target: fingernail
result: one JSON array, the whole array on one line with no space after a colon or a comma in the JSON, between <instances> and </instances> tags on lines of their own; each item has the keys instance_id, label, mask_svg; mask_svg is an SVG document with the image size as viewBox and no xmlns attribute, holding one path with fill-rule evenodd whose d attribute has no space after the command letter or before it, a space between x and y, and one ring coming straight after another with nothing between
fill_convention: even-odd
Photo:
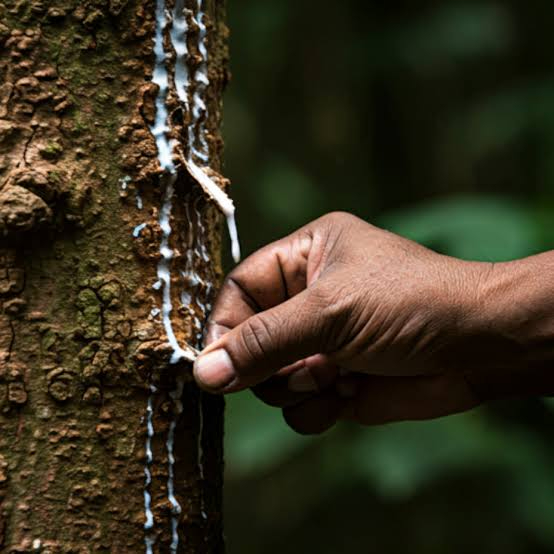
<instances>
[{"instance_id":1,"label":"fingernail","mask_svg":"<svg viewBox=\"0 0 554 554\"><path fill-rule=\"evenodd\" d=\"M311 373L308 369L303 368L303 369L298 370L291 374L288 379L288 387L290 391L298 393L314 392L318 390L319 388L316 382Z\"/></svg>"},{"instance_id":2,"label":"fingernail","mask_svg":"<svg viewBox=\"0 0 554 554\"><path fill-rule=\"evenodd\" d=\"M219 390L224 388L232 382L235 377L235 372L232 360L228 354L224 349L219 349L199 356L195 362L194 367L194 373L196 380L200 382L204 387L214 390Z\"/></svg>"}]
</instances>

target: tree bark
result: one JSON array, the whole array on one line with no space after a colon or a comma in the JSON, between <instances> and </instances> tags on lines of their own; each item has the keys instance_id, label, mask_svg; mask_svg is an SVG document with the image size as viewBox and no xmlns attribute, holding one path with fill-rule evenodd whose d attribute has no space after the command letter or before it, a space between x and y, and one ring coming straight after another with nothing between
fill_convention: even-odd
<instances>
[{"instance_id":1,"label":"tree bark","mask_svg":"<svg viewBox=\"0 0 554 554\"><path fill-rule=\"evenodd\" d=\"M194 157L195 147L209 154L202 164L220 170L222 144L219 132L222 92L228 77L223 0L180 0L144 0L0 0L0 551L5 552L163 552L223 552L221 512L223 401L200 393L192 382L190 361L176 358L168 333L173 332L180 348L199 347L203 324L220 275L220 213L178 160ZM160 152L153 135L161 100L168 110L166 138L174 154L174 179L160 168ZM177 59L171 13L179 15L186 50L181 59L187 78L186 99L179 98L174 78ZM154 36L162 31L169 88L166 95L155 83ZM206 59L209 83L199 84ZM160 3L167 24L160 28ZM213 171L212 177L223 187L226 183ZM164 282L163 268L170 269L170 278ZM172 209L164 228L164 210Z\"/></svg>"}]
</instances>

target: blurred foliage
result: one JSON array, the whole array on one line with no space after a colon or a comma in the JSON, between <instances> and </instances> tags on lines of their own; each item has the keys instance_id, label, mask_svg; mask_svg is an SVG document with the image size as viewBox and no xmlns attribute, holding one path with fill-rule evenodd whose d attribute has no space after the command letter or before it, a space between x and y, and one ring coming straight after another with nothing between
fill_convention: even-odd
<instances>
[{"instance_id":1,"label":"blurred foliage","mask_svg":"<svg viewBox=\"0 0 554 554\"><path fill-rule=\"evenodd\" d=\"M462 258L483 261L492 261L516 259L535 253L538 245L538 228L529 210L514 201L503 198L469 197L458 197L451 199L430 201L418 206L386 215L378 220L386 228L441 252Z\"/></svg>"},{"instance_id":2,"label":"blurred foliage","mask_svg":"<svg viewBox=\"0 0 554 554\"><path fill-rule=\"evenodd\" d=\"M384 2L362 0L306 2L229 1L233 81L226 98L227 174L233 179L243 245L248 253L330 210L344 209L442 252L468 259L509 260L550 248L554 239L554 88L551 41L554 4L548 2L419 0ZM260 404L247 392L229 398L226 441L227 459L226 518L230 554L379 552L528 554L554 552L553 401L546 399L504 401L466 414L425 423L407 423L367 429L342 425L321 437L302 438L286 428L279 412Z\"/></svg>"}]
</instances>

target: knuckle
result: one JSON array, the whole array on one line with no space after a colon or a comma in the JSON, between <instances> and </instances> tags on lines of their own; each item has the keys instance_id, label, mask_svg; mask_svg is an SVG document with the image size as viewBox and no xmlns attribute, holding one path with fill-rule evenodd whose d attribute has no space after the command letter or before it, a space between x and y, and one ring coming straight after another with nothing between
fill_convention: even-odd
<instances>
[{"instance_id":1,"label":"knuckle","mask_svg":"<svg viewBox=\"0 0 554 554\"><path fill-rule=\"evenodd\" d=\"M348 222L356 220L356 217L351 214L347 212L341 211L333 211L323 216L328 222L333 223L341 223Z\"/></svg>"},{"instance_id":2,"label":"knuckle","mask_svg":"<svg viewBox=\"0 0 554 554\"><path fill-rule=\"evenodd\" d=\"M313 304L313 308L319 308L327 306L329 302L333 300L334 296L334 285L330 281L326 279L322 279L309 289L310 294L307 298L308 303Z\"/></svg>"},{"instance_id":3,"label":"knuckle","mask_svg":"<svg viewBox=\"0 0 554 554\"><path fill-rule=\"evenodd\" d=\"M321 221L326 228L328 233L347 239L347 243L349 242L353 235L370 230L375 231L381 231L378 228L364 220L350 213L341 211L334 211L322 216Z\"/></svg>"},{"instance_id":4,"label":"knuckle","mask_svg":"<svg viewBox=\"0 0 554 554\"><path fill-rule=\"evenodd\" d=\"M342 283L329 282L320 287L311 296L310 301L311 305L310 309L319 323L321 346L322 351L334 350L349 342L352 337L354 323L356 319L356 313L360 310L355 308L359 300L359 293Z\"/></svg>"},{"instance_id":5,"label":"knuckle","mask_svg":"<svg viewBox=\"0 0 554 554\"><path fill-rule=\"evenodd\" d=\"M367 223L356 216L350 213L342 211L334 211L322 216L321 221L327 226L332 229L338 229L353 228L359 226L360 224L367 225Z\"/></svg>"},{"instance_id":6,"label":"knuckle","mask_svg":"<svg viewBox=\"0 0 554 554\"><path fill-rule=\"evenodd\" d=\"M264 317L258 316L253 316L244 323L240 329L240 338L246 354L251 360L258 361L264 358L268 353L273 337L273 333L269 324Z\"/></svg>"},{"instance_id":7,"label":"knuckle","mask_svg":"<svg viewBox=\"0 0 554 554\"><path fill-rule=\"evenodd\" d=\"M251 310L255 312L259 310L260 306L254 297L249 291L249 287L247 285L248 280L239 273L238 268L228 275L224 282L223 286L219 295L219 298L223 298L226 294L232 292L238 295L242 302L251 308Z\"/></svg>"},{"instance_id":8,"label":"knuckle","mask_svg":"<svg viewBox=\"0 0 554 554\"><path fill-rule=\"evenodd\" d=\"M367 231L368 224L351 214L344 212L331 212L321 218L315 228L318 241L322 246L323 250L322 257L327 260L326 265L335 262L349 260L360 235Z\"/></svg>"},{"instance_id":9,"label":"knuckle","mask_svg":"<svg viewBox=\"0 0 554 554\"><path fill-rule=\"evenodd\" d=\"M311 310L315 313L326 319L333 319L343 314L346 308L346 304L345 300L348 296L343 284L323 280L315 287L310 295L309 300L311 306Z\"/></svg>"}]
</instances>

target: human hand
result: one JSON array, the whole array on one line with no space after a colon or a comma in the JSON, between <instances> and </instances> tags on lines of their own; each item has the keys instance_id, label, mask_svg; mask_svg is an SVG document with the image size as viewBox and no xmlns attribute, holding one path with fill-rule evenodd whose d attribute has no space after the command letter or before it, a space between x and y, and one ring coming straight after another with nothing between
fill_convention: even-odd
<instances>
[{"instance_id":1,"label":"human hand","mask_svg":"<svg viewBox=\"0 0 554 554\"><path fill-rule=\"evenodd\" d=\"M194 373L199 386L211 392L229 393L252 387L255 394L270 405L282 407L286 421L299 433L323 432L339 419L351 419L367 425L407 419L426 419L463 411L478 405L484 396L494 395L487 372L499 350L488 346L489 319L483 311L482 293L492 264L467 262L440 255L413 242L373 226L349 214L333 213L314 221L289 236L258 251L233 270L224 283L208 324L207 345L195 364Z\"/></svg>"}]
</instances>

